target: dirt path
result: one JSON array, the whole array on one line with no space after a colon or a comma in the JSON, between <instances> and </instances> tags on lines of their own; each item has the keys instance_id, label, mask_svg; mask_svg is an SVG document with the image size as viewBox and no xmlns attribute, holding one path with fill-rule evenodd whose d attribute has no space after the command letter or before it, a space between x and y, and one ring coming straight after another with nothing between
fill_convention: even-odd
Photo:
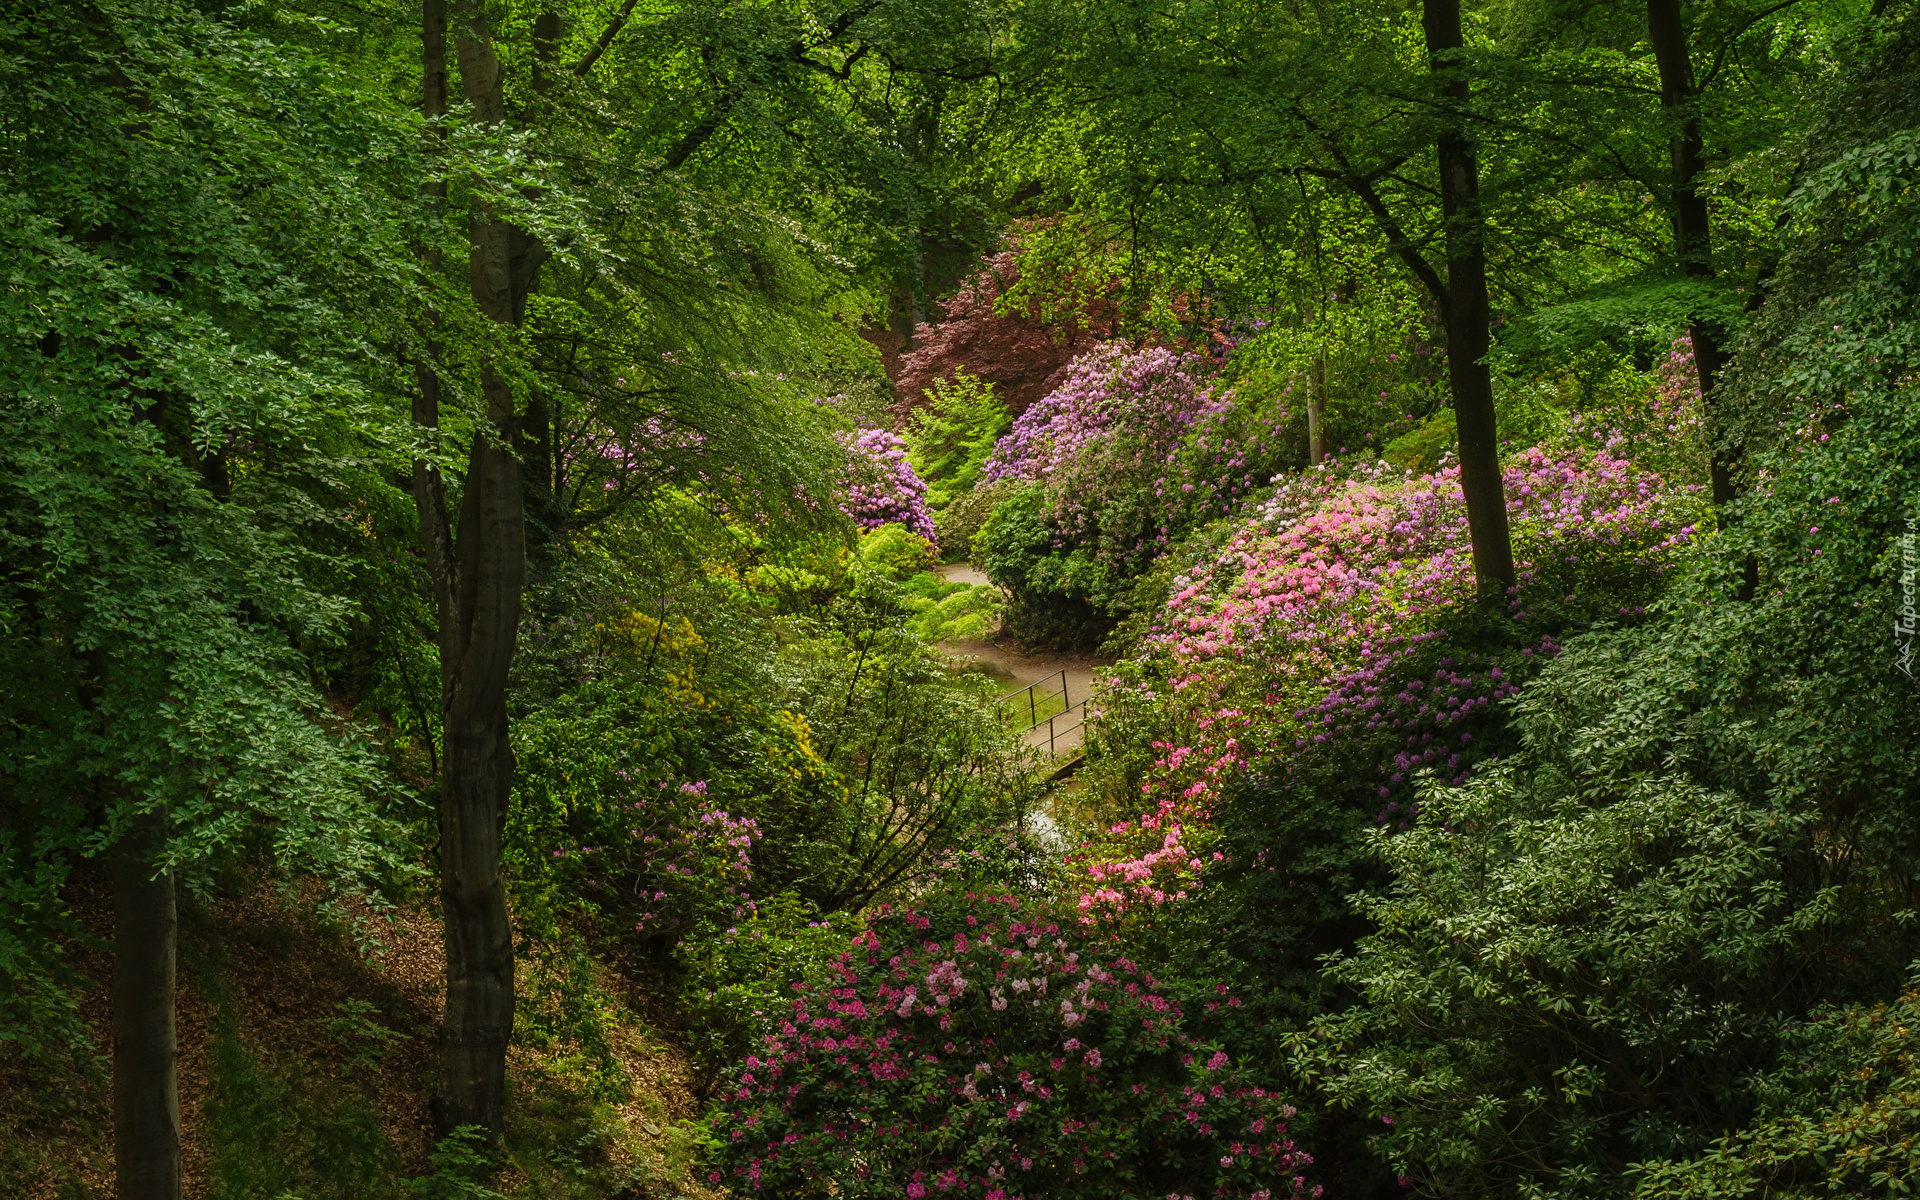
<instances>
[{"instance_id":1,"label":"dirt path","mask_svg":"<svg viewBox=\"0 0 1920 1200\"><path fill-rule=\"evenodd\" d=\"M1042 685L1036 690L1042 697L1058 694L1063 672L1067 704L1078 705L1093 691L1096 669L1100 665L1092 654L1068 654L1050 651L1027 653L1010 643L969 640L940 644L939 649L954 659L975 659L985 671L1003 682L1003 692L1011 693L1035 683ZM1052 748L1056 755L1077 749L1082 742L1079 711L1056 720ZM947 581L982 584L990 582L984 572L972 563L951 563L936 569ZM1027 744L1047 748L1050 732L1044 723L1026 735Z\"/></svg>"},{"instance_id":2,"label":"dirt path","mask_svg":"<svg viewBox=\"0 0 1920 1200\"><path fill-rule=\"evenodd\" d=\"M935 573L949 582L960 582L976 585L984 585L991 582L985 572L971 562L944 563L935 568Z\"/></svg>"}]
</instances>

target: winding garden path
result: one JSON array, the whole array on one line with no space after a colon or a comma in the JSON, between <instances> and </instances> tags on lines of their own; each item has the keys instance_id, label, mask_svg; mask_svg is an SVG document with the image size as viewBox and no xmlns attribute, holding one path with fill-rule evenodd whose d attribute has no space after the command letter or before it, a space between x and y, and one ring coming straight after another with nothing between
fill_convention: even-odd
<instances>
[{"instance_id":1,"label":"winding garden path","mask_svg":"<svg viewBox=\"0 0 1920 1200\"><path fill-rule=\"evenodd\" d=\"M1025 653L1016 647L988 641L967 640L940 644L940 649L954 659L975 658L985 670L1003 683L1003 691L1009 694L1039 682L1041 695L1055 694L1063 671L1068 702L1079 705L1093 691L1097 662L1091 654L1066 654L1049 651ZM1058 724L1062 732L1054 737L1052 748L1056 757L1069 755L1078 750L1084 738L1078 715L1063 718ZM949 563L935 569L946 580L980 585L990 582L984 572L972 563ZM1045 749L1049 740L1049 731L1044 723L1025 735L1028 744ZM1044 681L1055 680L1051 687Z\"/></svg>"}]
</instances>

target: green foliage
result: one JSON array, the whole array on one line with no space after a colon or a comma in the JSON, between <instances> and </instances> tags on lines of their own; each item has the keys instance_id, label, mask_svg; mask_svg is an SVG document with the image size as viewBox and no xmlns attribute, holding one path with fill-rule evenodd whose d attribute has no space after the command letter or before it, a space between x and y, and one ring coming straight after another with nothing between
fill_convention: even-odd
<instances>
[{"instance_id":1,"label":"green foliage","mask_svg":"<svg viewBox=\"0 0 1920 1200\"><path fill-rule=\"evenodd\" d=\"M898 523L887 523L867 532L861 537L858 548L859 558L866 566L890 579L897 580L928 568L938 560L933 544Z\"/></svg>"},{"instance_id":2,"label":"green foliage","mask_svg":"<svg viewBox=\"0 0 1920 1200\"><path fill-rule=\"evenodd\" d=\"M350 1197L397 1196L398 1159L371 1096L343 1070L341 1078L326 1077L303 1063L267 1064L244 1047L230 1018L217 1025L212 1050L206 1120L211 1153L209 1194L220 1200L277 1200L292 1193L304 1200L346 1200ZM356 1012L356 1033L368 1018Z\"/></svg>"},{"instance_id":3,"label":"green foliage","mask_svg":"<svg viewBox=\"0 0 1920 1200\"><path fill-rule=\"evenodd\" d=\"M432 1174L407 1181L407 1191L421 1200L503 1200L502 1195L484 1184L498 1173L498 1164L487 1129L477 1126L462 1126L451 1131L436 1144L429 1157Z\"/></svg>"},{"instance_id":4,"label":"green foliage","mask_svg":"<svg viewBox=\"0 0 1920 1200\"><path fill-rule=\"evenodd\" d=\"M1055 535L1046 518L1048 499L1045 487L1031 483L1012 493L996 506L973 538L973 561L1011 592L1005 627L1024 643L1068 645L1095 645L1111 625L1102 602L1108 594L1108 571L1085 550L1055 554Z\"/></svg>"},{"instance_id":5,"label":"green foliage","mask_svg":"<svg viewBox=\"0 0 1920 1200\"><path fill-rule=\"evenodd\" d=\"M1701 1157L1682 1162L1649 1162L1632 1168L1639 1200L1727 1200L1761 1194L1788 1200L1849 1194L1891 1196L1910 1194L1920 1173L1920 1150L1914 1137L1920 1118L1920 1062L1912 1045L1920 1024L1920 995L1910 986L1896 1002L1821 1012L1785 1031L1786 1049L1778 1065L1754 1079L1759 1111L1745 1127L1716 1141Z\"/></svg>"},{"instance_id":6,"label":"green foliage","mask_svg":"<svg viewBox=\"0 0 1920 1200\"><path fill-rule=\"evenodd\" d=\"M1453 410L1449 407L1439 411L1415 428L1389 441L1382 449L1382 456L1386 461L1413 471L1428 472L1436 470L1457 452L1458 437Z\"/></svg>"},{"instance_id":7,"label":"green foliage","mask_svg":"<svg viewBox=\"0 0 1920 1200\"><path fill-rule=\"evenodd\" d=\"M688 949L682 990L692 1027L692 1048L703 1069L718 1073L750 1051L769 1019L785 1011L794 992L793 983L822 984L827 978L828 964L864 926L851 912L822 914L796 894L788 892L760 899L753 910L723 931L715 929Z\"/></svg>"},{"instance_id":8,"label":"green foliage","mask_svg":"<svg viewBox=\"0 0 1920 1200\"><path fill-rule=\"evenodd\" d=\"M378 1009L371 1001L355 998L339 1002L335 1006L340 1015L326 1020L326 1028L345 1054L339 1066L342 1078L351 1078L356 1070L376 1071L388 1053L407 1036L392 1029L375 1019Z\"/></svg>"},{"instance_id":9,"label":"green foliage","mask_svg":"<svg viewBox=\"0 0 1920 1200\"><path fill-rule=\"evenodd\" d=\"M370 381L386 376L367 340L392 330L358 300L373 283L396 300L418 294L405 220L416 178L363 168L405 157L414 130L399 114L364 105L319 57L182 3L112 3L87 9L19 10L0 71L13 168L0 209L0 250L8 272L0 309L13 341L1 358L0 554L0 855L13 882L7 900L8 1019L45 1031L25 1038L41 1051L74 1041L52 936L62 928L63 860L109 848L136 814L165 809L172 829L163 857L192 886L206 886L214 858L262 830L282 863L366 891L407 851L374 800L389 787L360 727L340 720L314 685L307 655L339 646L352 608L338 585L361 554L359 516L390 508L391 488L371 460L379 425Z\"/></svg>"},{"instance_id":10,"label":"green foliage","mask_svg":"<svg viewBox=\"0 0 1920 1200\"><path fill-rule=\"evenodd\" d=\"M928 391L926 405L912 408L905 434L911 463L929 486L927 502L937 512L976 486L996 442L1011 427L1011 418L994 392L992 384L961 368L949 378L937 380Z\"/></svg>"},{"instance_id":11,"label":"green foliage","mask_svg":"<svg viewBox=\"0 0 1920 1200\"><path fill-rule=\"evenodd\" d=\"M951 592L942 598L913 602L916 612L906 625L910 630L929 643L982 639L994 627L1004 606L1002 594L991 584L975 585L947 585Z\"/></svg>"},{"instance_id":12,"label":"green foliage","mask_svg":"<svg viewBox=\"0 0 1920 1200\"><path fill-rule=\"evenodd\" d=\"M1002 480L979 485L952 498L946 506L935 513L936 530L943 557L952 560L966 559L971 555L979 532L996 508L1023 485L1018 480Z\"/></svg>"},{"instance_id":13,"label":"green foliage","mask_svg":"<svg viewBox=\"0 0 1920 1200\"><path fill-rule=\"evenodd\" d=\"M1918 949L1911 882L1920 871L1913 748L1920 740L1900 652L1901 573L1920 477L1910 380L1915 359L1913 205L1905 198L1863 211L1827 212L1793 231L1773 295L1742 347L1743 366L1727 397L1748 436L1745 465L1755 481L1643 629L1598 631L1576 640L1515 704L1525 752L1464 789L1428 788L1419 826L1378 846L1397 887L1363 909L1379 926L1332 974L1361 995L1356 1008L1324 1020L1302 1052L1321 1065L1332 1093L1392 1120L1380 1148L1427 1187L1463 1195L1620 1196L1638 1182L1653 1194L1742 1194L1749 1185L1811 1195L1900 1177L1900 1050L1839 1036L1811 1053L1805 1023L1825 1005L1857 1005L1854 1029L1872 1025ZM1915 121L1911 27L1840 96L1808 153L1809 178Z\"/></svg>"}]
</instances>

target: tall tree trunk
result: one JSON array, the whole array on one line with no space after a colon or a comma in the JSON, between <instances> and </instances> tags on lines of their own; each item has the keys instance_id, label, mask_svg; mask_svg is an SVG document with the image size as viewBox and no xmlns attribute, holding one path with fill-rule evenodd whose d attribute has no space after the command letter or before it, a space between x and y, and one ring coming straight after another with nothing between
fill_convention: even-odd
<instances>
[{"instance_id":1,"label":"tall tree trunk","mask_svg":"<svg viewBox=\"0 0 1920 1200\"><path fill-rule=\"evenodd\" d=\"M113 981L113 1109L117 1200L178 1200L181 1195L181 1124L176 1073L178 1052L175 1016L175 985L177 924L173 874L154 872L166 838L167 818L163 808L137 818L114 850L112 865L115 930Z\"/></svg>"},{"instance_id":2,"label":"tall tree trunk","mask_svg":"<svg viewBox=\"0 0 1920 1200\"><path fill-rule=\"evenodd\" d=\"M439 608L444 753L440 795L441 887L447 961L447 985L433 1118L441 1132L472 1124L496 1134L502 1129L506 1051L512 1028L514 965L511 930L498 859L514 766L505 699L516 642L525 572L526 516L520 465L512 450L518 432L514 393L501 365L543 253L536 240L482 208L469 218L469 285L476 306L498 331L493 344L474 347L485 412L470 449L457 528L449 529L442 487L430 464L415 464L416 499ZM483 9L471 0L459 0L453 11L453 34L462 90L476 121L496 124L504 119L504 74ZM445 35L446 10L443 0L424 0L423 19L427 105L445 102L444 83L435 97L432 80L445 80ZM424 427L438 427L439 380L424 378L415 416Z\"/></svg>"},{"instance_id":3,"label":"tall tree trunk","mask_svg":"<svg viewBox=\"0 0 1920 1200\"><path fill-rule=\"evenodd\" d=\"M1475 148L1457 120L1437 141L1438 169L1446 228L1447 272L1445 316L1449 375L1458 432L1461 482L1466 505L1476 579L1483 600L1503 597L1515 578L1501 471L1490 372L1484 360L1489 348L1490 310L1486 277L1485 224L1479 200ZM1452 52L1464 46L1459 0L1423 0L1423 26L1432 69L1437 72L1454 68ZM1470 98L1470 83L1462 76L1446 82L1442 91L1463 110Z\"/></svg>"},{"instance_id":4,"label":"tall tree trunk","mask_svg":"<svg viewBox=\"0 0 1920 1200\"><path fill-rule=\"evenodd\" d=\"M1663 110L1680 121L1669 139L1673 182L1672 215L1676 254L1686 276L1713 278L1710 218L1706 199L1697 189L1697 178L1704 167L1704 144L1699 118L1693 107L1697 92L1679 0L1648 0L1648 29L1661 81ZM1727 359L1717 330L1697 319L1689 327L1699 387L1708 416L1713 416L1715 382ZM1731 471L1736 452L1716 446L1711 459L1712 492L1716 505L1725 505L1735 497ZM1710 431L1718 424L1709 420Z\"/></svg>"},{"instance_id":5,"label":"tall tree trunk","mask_svg":"<svg viewBox=\"0 0 1920 1200\"><path fill-rule=\"evenodd\" d=\"M452 565L451 526L446 513L444 485L439 469L424 455L413 461L413 489L428 569L436 590L436 612L443 626L451 609ZM445 117L448 105L448 73L446 56L447 0L422 0L423 72L422 114L431 120ZM436 338L440 323L439 313L430 312L425 315L425 356L414 364L418 389L413 404L413 419L426 438L437 440L442 389L436 366L442 349ZM428 211L436 216L444 210L448 185L443 177L425 183ZM438 276L445 260L436 240L422 247L422 261L431 275Z\"/></svg>"}]
</instances>

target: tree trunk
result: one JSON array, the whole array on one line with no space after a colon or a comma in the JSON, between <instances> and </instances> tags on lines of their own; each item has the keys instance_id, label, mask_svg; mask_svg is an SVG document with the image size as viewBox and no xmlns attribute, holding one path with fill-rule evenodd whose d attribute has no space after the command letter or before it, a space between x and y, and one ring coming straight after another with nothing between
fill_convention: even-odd
<instances>
[{"instance_id":1,"label":"tree trunk","mask_svg":"<svg viewBox=\"0 0 1920 1200\"><path fill-rule=\"evenodd\" d=\"M1485 224L1479 202L1475 148L1457 122L1437 140L1438 169L1446 228L1447 300L1445 307L1448 368L1458 432L1461 483L1466 505L1476 579L1483 600L1503 597L1515 578L1501 471L1490 372L1484 360L1489 348L1490 310L1486 279ZM1459 0L1423 0L1423 26L1433 71L1444 71L1452 65L1450 53L1464 46ZM1461 76L1444 84L1444 93L1462 109L1470 99L1469 82Z\"/></svg>"},{"instance_id":2,"label":"tree trunk","mask_svg":"<svg viewBox=\"0 0 1920 1200\"><path fill-rule=\"evenodd\" d=\"M469 283L474 303L498 331L493 344L474 347L486 413L471 444L457 529L450 529L440 480L429 464L415 464L416 501L439 610L444 753L440 794L441 886L447 960L447 986L433 1118L441 1133L472 1124L498 1135L502 1128L506 1053L514 1016L514 960L505 891L499 868L500 846L513 770L505 689L516 643L525 572L526 516L520 465L512 450L518 433L513 389L499 367L544 253L534 238L478 208L469 219ZM495 124L504 118L504 74L481 6L462 0L454 10L454 38L462 90L476 121ZM423 8L425 103L445 105L445 0L425 0ZM438 427L439 379L427 370L415 409L417 422Z\"/></svg>"},{"instance_id":3,"label":"tree trunk","mask_svg":"<svg viewBox=\"0 0 1920 1200\"><path fill-rule=\"evenodd\" d=\"M502 1130L506 1055L514 1014L514 960L504 884L500 874L500 846L513 767L505 693L516 637L524 572L524 504L518 467L500 431L511 419L511 391L489 366L482 374L492 429L477 433L470 456L455 548L452 611L443 616L440 634L444 710L443 771L440 794L441 887L447 966L447 984L434 1118L442 1134L463 1125L479 1125L496 1135Z\"/></svg>"},{"instance_id":4,"label":"tree trunk","mask_svg":"<svg viewBox=\"0 0 1920 1200\"><path fill-rule=\"evenodd\" d=\"M113 1110L117 1200L178 1200L181 1195L181 1127L176 1070L178 1053L175 1016L176 916L174 881L170 872L153 875L165 842L167 819L163 809L138 817L115 848L112 865L115 924L115 950L113 974Z\"/></svg>"},{"instance_id":5,"label":"tree trunk","mask_svg":"<svg viewBox=\"0 0 1920 1200\"><path fill-rule=\"evenodd\" d=\"M1672 215L1676 254L1686 276L1707 279L1713 278L1710 217L1706 200L1695 184L1704 166L1704 142L1698 117L1692 106L1697 94L1679 0L1648 0L1648 30L1661 81L1663 110L1681 121L1669 139L1673 180ZM1717 330L1697 319L1688 326L1703 406L1711 418L1713 410L1713 392L1717 376L1728 360ZM1715 446L1710 463L1714 503L1723 506L1735 497L1731 471L1736 452Z\"/></svg>"},{"instance_id":6,"label":"tree trunk","mask_svg":"<svg viewBox=\"0 0 1920 1200\"><path fill-rule=\"evenodd\" d=\"M1327 353L1323 345L1318 354L1315 365L1315 377L1308 391L1308 427L1310 464L1315 465L1322 463L1327 456L1327 444L1325 424L1325 408L1327 399L1329 368Z\"/></svg>"}]
</instances>

